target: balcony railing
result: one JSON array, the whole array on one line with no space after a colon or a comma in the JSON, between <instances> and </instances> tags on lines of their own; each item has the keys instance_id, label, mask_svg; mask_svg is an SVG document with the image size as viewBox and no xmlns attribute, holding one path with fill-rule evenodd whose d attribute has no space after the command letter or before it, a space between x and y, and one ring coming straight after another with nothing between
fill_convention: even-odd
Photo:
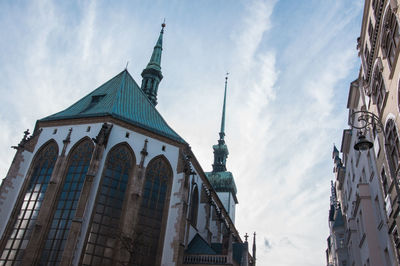
<instances>
[{"instance_id":1,"label":"balcony railing","mask_svg":"<svg viewBox=\"0 0 400 266\"><path fill-rule=\"evenodd\" d=\"M184 258L184 264L210 264L223 265L227 263L227 256L225 255L185 255Z\"/></svg>"}]
</instances>

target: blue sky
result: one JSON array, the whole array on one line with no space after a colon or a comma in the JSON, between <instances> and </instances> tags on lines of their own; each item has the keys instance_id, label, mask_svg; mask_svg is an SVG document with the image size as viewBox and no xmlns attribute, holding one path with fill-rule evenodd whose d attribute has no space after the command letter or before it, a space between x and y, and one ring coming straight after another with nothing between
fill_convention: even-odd
<instances>
[{"instance_id":1,"label":"blue sky","mask_svg":"<svg viewBox=\"0 0 400 266\"><path fill-rule=\"evenodd\" d=\"M166 18L162 67L164 78L160 84L157 108L172 127L189 143L205 171L211 170L212 158L212 145L216 143L220 124L225 72L230 71L227 104L226 141L230 151L227 166L234 175L238 189L237 227L242 236L246 233L257 232L257 249L258 265L321 265L325 263L326 238L328 233L327 217L329 205L330 181L333 177L331 155L332 143L340 145L342 130L346 127L348 86L357 77L360 64L356 49L356 40L360 33L363 2L342 0L330 1L311 0L175 1L44 1L0 1L0 8L0 104L0 176L5 176L15 151L9 148L19 142L25 129L33 129L35 121L65 108L123 70L129 60L129 71L140 85L140 73L147 63L159 33L162 20Z\"/></svg>"}]
</instances>

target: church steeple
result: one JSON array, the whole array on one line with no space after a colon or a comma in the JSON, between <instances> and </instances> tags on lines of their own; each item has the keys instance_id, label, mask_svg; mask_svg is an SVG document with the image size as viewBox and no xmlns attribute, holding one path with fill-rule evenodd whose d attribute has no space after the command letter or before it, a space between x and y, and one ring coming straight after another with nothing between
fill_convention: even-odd
<instances>
[{"instance_id":1,"label":"church steeple","mask_svg":"<svg viewBox=\"0 0 400 266\"><path fill-rule=\"evenodd\" d=\"M165 22L161 24L162 28L158 39L155 46L150 60L146 68L142 72L142 83L141 88L147 96L154 106L157 105L157 96L158 88L159 84L163 77L161 70L161 62L162 48L162 44L164 29L166 25Z\"/></svg>"},{"instance_id":2,"label":"church steeple","mask_svg":"<svg viewBox=\"0 0 400 266\"><path fill-rule=\"evenodd\" d=\"M227 170L226 167L226 160L229 154L227 146L224 139L225 133L225 116L226 104L227 82L228 78L226 75L225 80L225 85L224 98L221 123L221 128L219 134L220 137L218 141L218 144L213 146L214 153L214 157L213 172L224 172Z\"/></svg>"}]
</instances>

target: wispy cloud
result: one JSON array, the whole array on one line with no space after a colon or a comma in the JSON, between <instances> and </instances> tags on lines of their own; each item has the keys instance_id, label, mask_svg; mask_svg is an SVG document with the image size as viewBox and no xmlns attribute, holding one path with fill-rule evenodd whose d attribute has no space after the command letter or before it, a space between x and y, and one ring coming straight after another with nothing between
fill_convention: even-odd
<instances>
[{"instance_id":1,"label":"wispy cloud","mask_svg":"<svg viewBox=\"0 0 400 266\"><path fill-rule=\"evenodd\" d=\"M272 244L271 246L270 240L269 240L266 238L264 238L264 246L266 250L266 252L269 252L272 248Z\"/></svg>"},{"instance_id":2,"label":"wispy cloud","mask_svg":"<svg viewBox=\"0 0 400 266\"><path fill-rule=\"evenodd\" d=\"M362 5L360 0L350 3L343 0L333 2L311 1L308 7L298 1L238 1L221 6L213 1L197 3L196 8L185 2L157 2L150 5L119 1L111 6L101 1L82 2L63 5L50 1L32 1L23 6L13 3L0 3L0 34L7 37L0 39L0 69L1 91L0 120L2 131L0 138L0 174L4 177L12 158L10 146L19 142L25 129L33 126L35 120L61 110L122 70L128 60L130 72L140 82L140 72L148 61L159 30L158 20L166 15L167 21L162 68L165 76L160 86L158 108L169 123L191 144L205 171L211 169L212 145L217 141L222 105L224 73L229 70L226 137L229 150L228 169L233 172L238 189L237 226L241 233L256 231L259 237L258 262L276 265L322 265L324 259L331 166L329 152L333 141L339 142L341 129L345 123L344 101L349 81L355 78L357 63L355 47ZM316 255L309 258L304 256L305 252Z\"/></svg>"}]
</instances>

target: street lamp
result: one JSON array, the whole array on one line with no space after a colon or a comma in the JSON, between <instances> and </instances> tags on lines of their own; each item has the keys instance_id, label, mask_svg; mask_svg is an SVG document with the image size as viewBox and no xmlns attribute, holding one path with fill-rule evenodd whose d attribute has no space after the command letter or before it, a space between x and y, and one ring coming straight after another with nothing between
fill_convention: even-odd
<instances>
[{"instance_id":1,"label":"street lamp","mask_svg":"<svg viewBox=\"0 0 400 266\"><path fill-rule=\"evenodd\" d=\"M374 114L370 112L366 111L356 111L351 114L350 119L350 124L352 128L358 130L358 141L354 144L354 149L358 151L363 151L371 149L373 147L373 143L366 138L366 134L370 129L374 129L377 133L383 132L383 126L381 122L378 117Z\"/></svg>"},{"instance_id":2,"label":"street lamp","mask_svg":"<svg viewBox=\"0 0 400 266\"><path fill-rule=\"evenodd\" d=\"M354 149L358 151L363 151L371 149L373 147L373 143L366 139L366 134L371 128L376 130L377 133L383 132L384 128L382 123L376 115L370 112L366 111L356 111L350 116L350 120L351 127L358 130L358 142L354 144ZM400 191L398 179L394 177L395 188L397 195L397 201L400 206ZM398 167L396 172L396 176L398 176L400 168Z\"/></svg>"}]
</instances>

